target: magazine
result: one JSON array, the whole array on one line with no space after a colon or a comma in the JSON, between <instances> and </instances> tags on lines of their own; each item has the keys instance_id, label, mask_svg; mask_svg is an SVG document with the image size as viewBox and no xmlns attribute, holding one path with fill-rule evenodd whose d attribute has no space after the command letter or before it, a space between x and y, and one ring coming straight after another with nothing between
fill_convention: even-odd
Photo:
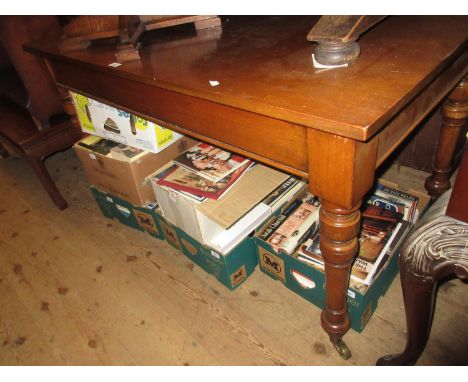
<instances>
[{"instance_id":1,"label":"magazine","mask_svg":"<svg viewBox=\"0 0 468 382\"><path fill-rule=\"evenodd\" d=\"M173 163L178 165L208 180L216 183L217 182L247 163L252 161L244 157L229 152L202 142L201 142L173 159Z\"/></svg>"},{"instance_id":2,"label":"magazine","mask_svg":"<svg viewBox=\"0 0 468 382\"><path fill-rule=\"evenodd\" d=\"M212 182L184 168L177 165L173 165L166 171L158 176L157 183L164 186L187 193L188 193L216 200L222 197L243 174L249 168L254 164L250 161L240 167L229 175L217 182Z\"/></svg>"}]
</instances>

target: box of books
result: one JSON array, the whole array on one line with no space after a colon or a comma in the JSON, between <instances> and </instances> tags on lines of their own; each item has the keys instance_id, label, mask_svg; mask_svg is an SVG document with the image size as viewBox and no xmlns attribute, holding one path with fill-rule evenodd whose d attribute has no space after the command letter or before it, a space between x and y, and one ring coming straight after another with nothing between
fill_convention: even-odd
<instances>
[{"instance_id":1,"label":"box of books","mask_svg":"<svg viewBox=\"0 0 468 382\"><path fill-rule=\"evenodd\" d=\"M175 144L156 154L99 137L90 135L82 139L74 145L74 149L81 161L90 182L92 184L102 191L108 192L129 202L136 206L143 206L155 200L154 192L148 179L149 175L196 142L188 137L183 137Z\"/></svg>"},{"instance_id":2,"label":"box of books","mask_svg":"<svg viewBox=\"0 0 468 382\"><path fill-rule=\"evenodd\" d=\"M381 184L362 206L362 228L359 239L359 252L353 264L348 292L348 307L352 329L361 332L376 308L380 297L385 293L398 272L398 249L413 223L405 219L413 219L408 211L416 211L424 205L425 201L418 206L418 197L408 196L416 205L401 203L392 198L386 199L378 190L383 189ZM255 237L261 270L272 278L279 280L288 288L317 306L323 308L325 297L325 287L324 264L319 246L320 234L318 216L310 206L318 207L316 199L310 196L294 201L284 208L279 216L270 219L259 230ZM385 185L386 191L399 191ZM377 193L378 201L374 197ZM316 218L309 218L312 214Z\"/></svg>"},{"instance_id":3,"label":"box of books","mask_svg":"<svg viewBox=\"0 0 468 382\"><path fill-rule=\"evenodd\" d=\"M77 93L70 92L75 106L77 117L84 132L137 148L157 153L176 142L183 135L136 116L124 111Z\"/></svg>"},{"instance_id":4,"label":"box of books","mask_svg":"<svg viewBox=\"0 0 468 382\"><path fill-rule=\"evenodd\" d=\"M235 289L254 271L258 261L254 236L258 228L264 221L252 226L245 218L240 219L233 227L222 232L212 243L218 244L215 250L214 245L207 245L200 242L179 227L171 224L161 217L177 234L178 244L184 255L209 273L215 276L219 281L230 289ZM279 206L300 193L304 192L306 186L305 182L290 176L285 182L268 194L262 202L275 208L271 215L276 216L281 212ZM248 232L244 230L246 226L250 227Z\"/></svg>"},{"instance_id":5,"label":"box of books","mask_svg":"<svg viewBox=\"0 0 468 382\"><path fill-rule=\"evenodd\" d=\"M150 179L157 199L165 219L184 231L199 242L225 253L233 248L233 239L249 233L272 214L274 206L261 202L266 196L290 178L289 175L266 166L254 163L250 160L209 145L201 143L193 147L156 172Z\"/></svg>"},{"instance_id":6,"label":"box of books","mask_svg":"<svg viewBox=\"0 0 468 382\"><path fill-rule=\"evenodd\" d=\"M135 206L127 201L105 192L99 190L95 187L91 185L90 189L101 211L105 217L118 220L120 223L141 231L146 231L152 236L157 238L163 240L165 236L160 223L156 205L155 203L149 205L145 207Z\"/></svg>"},{"instance_id":7,"label":"box of books","mask_svg":"<svg viewBox=\"0 0 468 382\"><path fill-rule=\"evenodd\" d=\"M217 278L220 282L231 290L236 288L252 274L258 264L258 260L254 241L252 237L255 232L255 230L241 240L233 249L226 253L219 252L201 243L193 238L180 228L175 227L179 241L180 248L184 255L207 272Z\"/></svg>"}]
</instances>

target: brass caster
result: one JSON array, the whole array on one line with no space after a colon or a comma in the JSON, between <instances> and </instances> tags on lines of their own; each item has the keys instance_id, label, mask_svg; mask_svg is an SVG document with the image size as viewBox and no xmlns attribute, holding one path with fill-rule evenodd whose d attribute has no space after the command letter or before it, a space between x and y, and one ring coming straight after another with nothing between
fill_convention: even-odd
<instances>
[{"instance_id":1,"label":"brass caster","mask_svg":"<svg viewBox=\"0 0 468 382\"><path fill-rule=\"evenodd\" d=\"M333 344L334 346L340 356L345 360L346 360L350 359L352 355L349 349L345 343L342 339L341 339L334 343Z\"/></svg>"}]
</instances>

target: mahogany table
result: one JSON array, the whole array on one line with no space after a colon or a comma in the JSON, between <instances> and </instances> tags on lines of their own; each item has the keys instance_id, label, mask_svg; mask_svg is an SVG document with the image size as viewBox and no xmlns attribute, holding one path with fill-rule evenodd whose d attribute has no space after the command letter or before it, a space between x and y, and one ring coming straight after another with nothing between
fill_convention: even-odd
<instances>
[{"instance_id":1,"label":"mahogany table","mask_svg":"<svg viewBox=\"0 0 468 382\"><path fill-rule=\"evenodd\" d=\"M357 61L344 68L329 70L314 69L311 56L316 45L306 40L307 33L317 20L313 17L237 17L223 18L222 28L211 28L197 35L193 27L187 26L159 30L146 35L140 53L141 59L115 67L108 65L115 62L115 43L97 44L84 51L62 53L54 40L27 46L27 50L44 58L62 92L69 114L75 113L66 89L73 90L133 113L166 127L239 153L293 174L308 178L310 191L321 198L321 248L325 259L326 301L321 318L322 326L342 356L349 357L350 353L341 338L350 327L346 299L350 267L357 250L361 200L373 184L375 171L427 114L448 95L443 111L444 120L435 172L426 185L434 196L447 188L454 141L466 117L467 99L464 78L467 72L468 54L467 49L468 17L417 17L397 16L386 18L360 38L361 54Z\"/></svg>"}]
</instances>

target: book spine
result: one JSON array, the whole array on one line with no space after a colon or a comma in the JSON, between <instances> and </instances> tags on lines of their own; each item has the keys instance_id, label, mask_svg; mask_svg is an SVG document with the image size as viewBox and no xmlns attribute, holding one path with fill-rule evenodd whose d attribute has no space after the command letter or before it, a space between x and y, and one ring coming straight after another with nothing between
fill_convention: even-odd
<instances>
[{"instance_id":1,"label":"book spine","mask_svg":"<svg viewBox=\"0 0 468 382\"><path fill-rule=\"evenodd\" d=\"M278 209L288 204L293 198L297 198L297 196L306 190L306 183L302 181L300 181L291 188L289 190L273 203L270 206L270 210L272 213Z\"/></svg>"},{"instance_id":2,"label":"book spine","mask_svg":"<svg viewBox=\"0 0 468 382\"><path fill-rule=\"evenodd\" d=\"M319 208L315 208L315 209L297 228L287 239L282 242L278 249L279 252L285 253L289 255L293 253L294 251L299 245L307 234L309 233L313 223L317 221L319 216Z\"/></svg>"},{"instance_id":3,"label":"book spine","mask_svg":"<svg viewBox=\"0 0 468 382\"><path fill-rule=\"evenodd\" d=\"M381 190L386 193L393 195L399 198L405 199L411 202L417 202L419 198L415 196L408 193L385 186L381 184L377 184L377 190Z\"/></svg>"},{"instance_id":4,"label":"book spine","mask_svg":"<svg viewBox=\"0 0 468 382\"><path fill-rule=\"evenodd\" d=\"M289 206L287 208L283 213L276 218L276 220L271 223L263 232L263 233L258 236L261 240L267 241L271 236L279 227L292 213L296 209L302 204L302 200L296 200Z\"/></svg>"},{"instance_id":5,"label":"book spine","mask_svg":"<svg viewBox=\"0 0 468 382\"><path fill-rule=\"evenodd\" d=\"M411 209L415 202L412 202L406 199L399 198L395 195L386 193L385 192L377 189L374 195L379 198L385 199L388 203L391 203L395 205L401 205L404 207L403 210L403 215L404 213L403 219L409 221L410 221L411 216L410 211L411 213Z\"/></svg>"},{"instance_id":6,"label":"book spine","mask_svg":"<svg viewBox=\"0 0 468 382\"><path fill-rule=\"evenodd\" d=\"M267 205L271 206L272 205L279 199L288 191L298 183L299 182L298 178L290 177L285 181L267 196L262 202Z\"/></svg>"}]
</instances>

